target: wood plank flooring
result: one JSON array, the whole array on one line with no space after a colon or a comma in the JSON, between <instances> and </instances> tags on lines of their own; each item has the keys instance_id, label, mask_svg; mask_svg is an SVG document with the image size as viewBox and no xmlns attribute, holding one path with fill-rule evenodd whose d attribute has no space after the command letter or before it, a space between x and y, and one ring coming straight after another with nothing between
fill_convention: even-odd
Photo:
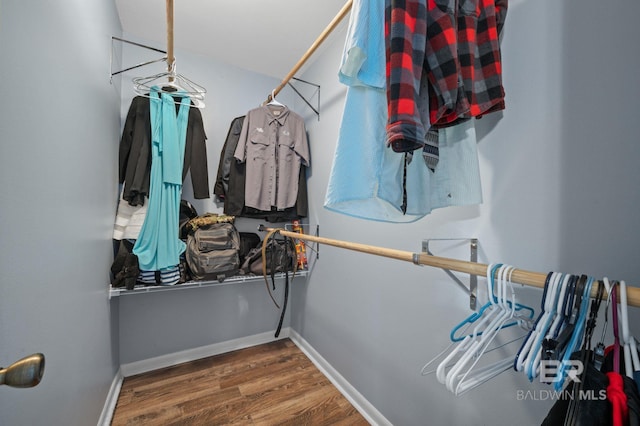
<instances>
[{"instance_id":1,"label":"wood plank flooring","mask_svg":"<svg viewBox=\"0 0 640 426\"><path fill-rule=\"evenodd\" d=\"M112 420L112 426L129 425L228 425L368 425L367 421L313 364L289 338L273 342L125 378L120 393Z\"/></svg>"}]
</instances>

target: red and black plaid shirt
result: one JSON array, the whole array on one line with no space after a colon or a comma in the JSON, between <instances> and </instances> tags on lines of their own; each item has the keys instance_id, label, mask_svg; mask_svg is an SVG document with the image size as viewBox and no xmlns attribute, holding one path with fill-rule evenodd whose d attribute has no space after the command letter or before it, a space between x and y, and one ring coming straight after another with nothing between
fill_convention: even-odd
<instances>
[{"instance_id":1,"label":"red and black plaid shirt","mask_svg":"<svg viewBox=\"0 0 640 426\"><path fill-rule=\"evenodd\" d=\"M424 146L425 127L422 123L419 106L420 99L419 95L423 69L427 28L426 13L426 0L385 0L385 42L388 113L387 134L387 142L397 152L407 152Z\"/></svg>"},{"instance_id":2,"label":"red and black plaid shirt","mask_svg":"<svg viewBox=\"0 0 640 426\"><path fill-rule=\"evenodd\" d=\"M439 126L454 124L460 120L475 117L505 108L499 41L499 33L503 26L507 8L507 0L428 0L426 61L429 69L430 92L430 118L432 125ZM444 11L443 4L448 6Z\"/></svg>"},{"instance_id":3,"label":"red and black plaid shirt","mask_svg":"<svg viewBox=\"0 0 640 426\"><path fill-rule=\"evenodd\" d=\"M499 46L499 37L506 15L508 0L386 0L385 21L387 94L389 118L387 129L388 142L410 146L422 143L425 130L418 111L420 84L423 72L429 83L429 110L430 126L445 127L473 117L479 117L487 113L504 109L504 90L502 84L501 56Z\"/></svg>"}]
</instances>

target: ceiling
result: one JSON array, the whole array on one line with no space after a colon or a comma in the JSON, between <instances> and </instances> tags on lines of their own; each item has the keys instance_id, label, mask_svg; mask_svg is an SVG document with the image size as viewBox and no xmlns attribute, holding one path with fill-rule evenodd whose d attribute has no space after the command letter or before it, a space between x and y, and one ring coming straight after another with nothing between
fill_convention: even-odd
<instances>
[{"instance_id":1,"label":"ceiling","mask_svg":"<svg viewBox=\"0 0 640 426\"><path fill-rule=\"evenodd\" d=\"M176 0L174 4L174 45L176 60L179 64L179 51L183 49L243 68L281 79L285 77L344 6L347 0ZM166 2L162 0L115 0L125 37L131 36L149 41L155 47L167 49L167 33ZM346 16L324 44L345 30L348 19ZM308 67L322 50L322 44L313 56L304 64Z\"/></svg>"}]
</instances>

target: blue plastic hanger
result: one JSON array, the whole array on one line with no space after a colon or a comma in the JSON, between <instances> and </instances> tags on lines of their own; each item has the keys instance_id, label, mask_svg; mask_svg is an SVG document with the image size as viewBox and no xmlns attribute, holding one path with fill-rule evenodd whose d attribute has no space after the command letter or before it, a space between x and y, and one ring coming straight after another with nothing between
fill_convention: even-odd
<instances>
[{"instance_id":1,"label":"blue plastic hanger","mask_svg":"<svg viewBox=\"0 0 640 426\"><path fill-rule=\"evenodd\" d=\"M503 312L499 319L491 325L487 327L487 332L481 341L475 353L470 354L474 359L472 364L468 368L464 366L456 371L451 373L448 383L448 388L458 395L474 388L510 368L512 360L512 356L508 356L496 362L480 367L476 367L488 347L504 328L502 325L515 316L516 308L515 295L511 275L515 268L510 266L502 267L498 270L497 292L499 296L497 302ZM465 372L462 371L466 368Z\"/></svg>"},{"instance_id":2,"label":"blue plastic hanger","mask_svg":"<svg viewBox=\"0 0 640 426\"><path fill-rule=\"evenodd\" d=\"M472 314L473 320L470 322L463 322L465 329L475 323L472 333L468 334L460 341L455 343L453 348L448 354L440 363L436 369L436 377L440 383L445 384L450 371L446 370L451 367L455 368L459 360L465 354L467 350L478 344L478 340L481 336L482 328L489 324L501 310L494 302L493 298L489 298L487 305L482 307L481 312ZM491 278L493 269L493 263L487 266L487 276ZM487 289L488 293L492 293L492 287L493 283L487 279ZM457 358L453 364L452 361Z\"/></svg>"},{"instance_id":3,"label":"blue plastic hanger","mask_svg":"<svg viewBox=\"0 0 640 426\"><path fill-rule=\"evenodd\" d=\"M583 275L580 276L575 284L575 288L573 292L573 302L570 302L565 313L567 317L562 329L554 340L554 346L548 355L550 359L561 360L564 356L571 338L573 336L580 312L584 301L583 297L584 288L587 284L587 276Z\"/></svg>"},{"instance_id":4,"label":"blue plastic hanger","mask_svg":"<svg viewBox=\"0 0 640 426\"><path fill-rule=\"evenodd\" d=\"M480 308L478 312L472 314L466 318L452 329L450 333L450 337L451 341L456 342L462 341L467 335L456 336L456 332L481 318L485 314L486 309L498 303L498 299L495 295L495 286L494 277L497 270L503 266L503 264L495 264L490 269L490 274L486 277L489 281L489 300ZM515 303L515 312L528 311L529 313L526 318L519 312L518 317L524 318L533 319L535 312L533 308L523 305L519 303ZM521 323L522 322L518 320L513 321L505 324L500 328L512 327ZM479 330L477 336L481 336L484 332ZM511 308L511 301L507 301L509 308Z\"/></svg>"},{"instance_id":5,"label":"blue plastic hanger","mask_svg":"<svg viewBox=\"0 0 640 426\"><path fill-rule=\"evenodd\" d=\"M586 318L589 307L589 300L594 279L593 277L588 277L581 300L579 316L574 328L573 333L564 353L562 361L558 369L558 374L559 380L555 381L554 389L558 391L562 390L564 381L567 376L568 363L575 349L580 346L583 337L583 333L586 323Z\"/></svg>"}]
</instances>

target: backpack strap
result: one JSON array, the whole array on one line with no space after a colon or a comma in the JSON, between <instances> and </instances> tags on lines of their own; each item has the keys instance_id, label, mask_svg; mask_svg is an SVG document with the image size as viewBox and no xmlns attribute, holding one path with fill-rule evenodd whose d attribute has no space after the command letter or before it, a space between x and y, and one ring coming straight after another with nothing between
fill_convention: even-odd
<instances>
[{"instance_id":1,"label":"backpack strap","mask_svg":"<svg viewBox=\"0 0 640 426\"><path fill-rule=\"evenodd\" d=\"M263 275L268 293L271 299L277 308L280 309L280 307L274 297L269 286L267 275L267 271L266 252L267 246L274 235L280 231L278 229L274 229L269 231L265 237L263 241L261 250L262 258L262 269ZM272 278L275 281L274 275ZM273 268L271 268L273 274Z\"/></svg>"},{"instance_id":2,"label":"backpack strap","mask_svg":"<svg viewBox=\"0 0 640 426\"><path fill-rule=\"evenodd\" d=\"M274 238L280 230L278 229L273 229L268 232L263 241L261 249L262 261L262 271L268 293L275 306L279 309L281 308L274 297L267 278L267 261L266 252L268 244L275 244ZM285 238L285 253L291 256L295 256L295 248L292 248L289 240ZM271 264L270 273L273 288L275 289L275 264ZM293 261L293 274L290 278L293 279L297 271L297 261ZM289 277L289 272L287 267L285 267L285 271L286 285L288 285ZM275 256L274 254L275 250L272 250L272 258L271 262L274 263ZM286 296L285 298L285 304L286 302Z\"/></svg>"}]
</instances>

